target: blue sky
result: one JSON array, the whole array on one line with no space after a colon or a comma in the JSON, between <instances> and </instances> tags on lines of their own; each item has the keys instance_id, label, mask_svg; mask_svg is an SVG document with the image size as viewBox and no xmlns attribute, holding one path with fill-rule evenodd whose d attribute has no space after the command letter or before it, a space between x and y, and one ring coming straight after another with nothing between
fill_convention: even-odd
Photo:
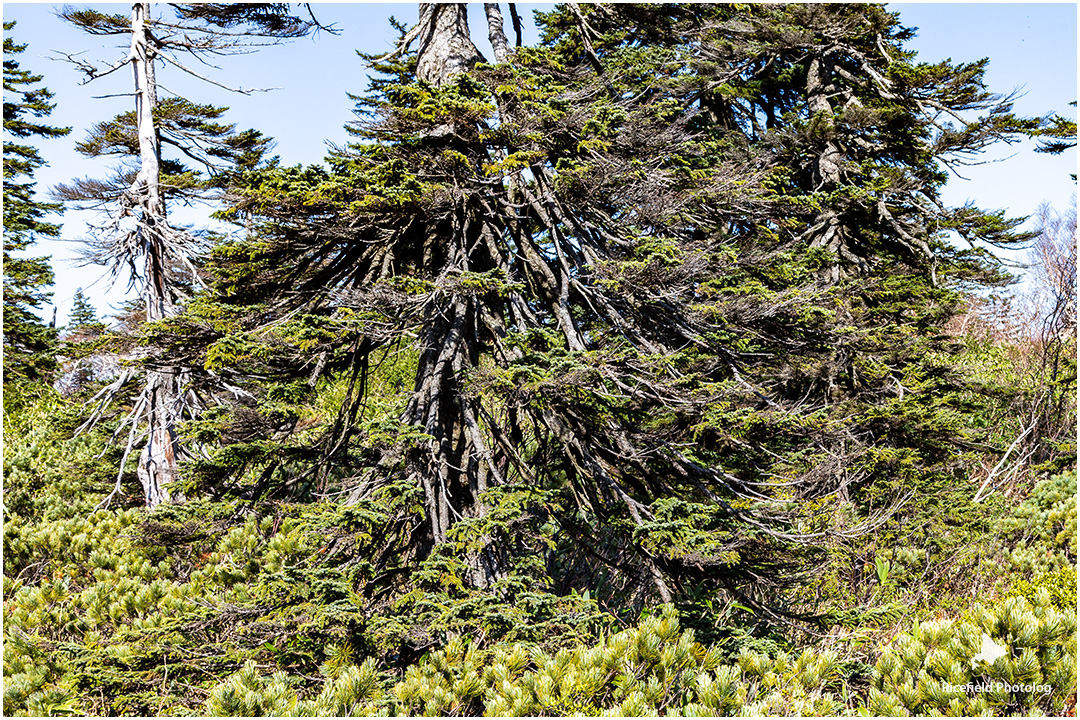
<instances>
[{"instance_id":1,"label":"blue sky","mask_svg":"<svg viewBox=\"0 0 1080 720\"><path fill-rule=\"evenodd\" d=\"M344 143L348 138L342 126L352 118L352 103L345 95L366 90L365 67L354 51L389 51L397 35L386 20L392 15L409 25L416 20L416 4L315 3L313 7L320 22L340 27L340 35L321 34L248 55L222 58L214 77L234 86L281 89L247 96L232 94L167 69L158 78L167 89L198 101L230 106L227 121L260 130L278 141L276 151L284 164L315 163L325 154L325 141ZM1076 117L1069 104L1077 98L1077 5L1072 3L964 4L904 3L889 5L907 26L919 27L918 37L909 44L923 60L970 61L989 56L988 86L998 93L1023 92L1015 104L1018 113L1039 116L1054 112ZM82 158L73 149L92 124L129 109L130 97L94 99L99 96L129 92L130 77L123 71L85 86L72 64L55 58L62 52L111 63L123 53L116 39L89 37L55 18L53 3L3 3L3 19L18 21L12 38L30 46L20 57L21 66L45 77L45 83L56 95L57 108L50 121L75 128L67 138L36 143L50 165L36 173L40 190L76 177L103 175L108 163ZM1075 199L1075 185L1068 175L1076 170L1075 149L1057 157L1031 153L1034 143L1029 141L989 152L986 164L970 168L946 187L943 200L952 206L971 201L984 208L1007 208L1011 215L1030 215L1044 200L1063 208ZM103 316L125 296L123 279L112 288L99 267L77 267L73 260L87 215L69 212L64 217L63 242L40 242L33 254L51 254L58 281L53 293L61 325L66 321L76 287L82 287ZM480 3L470 7L477 46L490 57ZM206 210L195 208L173 216L195 224ZM130 4L93 4L96 9L127 14ZM536 38L529 24L531 5L517 5L526 16L526 43Z\"/></svg>"}]
</instances>

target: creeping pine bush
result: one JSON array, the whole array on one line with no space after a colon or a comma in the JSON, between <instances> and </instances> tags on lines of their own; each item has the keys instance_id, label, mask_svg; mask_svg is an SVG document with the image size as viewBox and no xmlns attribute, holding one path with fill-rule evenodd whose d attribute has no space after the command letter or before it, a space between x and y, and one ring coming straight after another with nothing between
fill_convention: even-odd
<instances>
[{"instance_id":1,"label":"creeping pine bush","mask_svg":"<svg viewBox=\"0 0 1080 720\"><path fill-rule=\"evenodd\" d=\"M1076 507L1077 475L1075 471L1050 477L1037 483L1029 496L1006 522L1006 529L1019 536L1019 541L1011 552L1010 559L1018 570L1040 574L1075 567L1077 556L1077 520Z\"/></svg>"},{"instance_id":2,"label":"creeping pine bush","mask_svg":"<svg viewBox=\"0 0 1080 720\"><path fill-rule=\"evenodd\" d=\"M378 660L395 661L386 644L372 641L374 624L356 590L366 569L345 560L367 554L369 531L384 516L375 509L343 508L329 503L275 506L269 515L246 503L194 501L147 512L132 508L93 510L116 473L94 474L104 440L91 436L64 441L45 411L30 407L23 416L38 425L11 432L5 451L4 715L92 714L142 715L204 713L220 716L493 715L881 715L1046 714L1063 712L1076 689L1075 557L1075 473L1042 481L1008 522L993 558L1018 569L1012 598L993 608L975 607L959 618L918 624L879 650L872 686L848 685L843 670L853 659L811 649L795 654L746 648L733 659L720 646L703 646L669 606L631 628L593 639L563 619L574 606L552 604L552 622L476 644L462 619L431 621L431 637L450 638L399 675ZM878 563L878 583L884 589L905 568L922 566L925 555L898 551ZM433 579L415 605L433 618L462 596L438 589ZM569 640L541 645L545 628L561 628ZM1002 657L977 660L988 642L1005 649ZM438 555L424 571L433 578L449 565ZM386 635L394 639L410 625L403 621Z\"/></svg>"},{"instance_id":3,"label":"creeping pine bush","mask_svg":"<svg viewBox=\"0 0 1080 720\"><path fill-rule=\"evenodd\" d=\"M276 717L299 716L337 717L369 716L379 714L376 702L382 699L384 694L380 677L373 660L369 659L359 666L349 666L327 680L322 691L316 698L301 700L287 673L279 672L267 678L260 674L254 662L248 662L243 669L213 689L205 707L206 715L232 717Z\"/></svg>"},{"instance_id":4,"label":"creeping pine bush","mask_svg":"<svg viewBox=\"0 0 1080 720\"><path fill-rule=\"evenodd\" d=\"M720 651L707 649L695 641L692 631L680 628L675 609L665 606L660 615L644 619L637 627L610 635L596 644L550 654L518 644L483 650L458 637L409 668L388 694L382 694L370 660L359 667L352 666L328 681L319 696L309 703L299 699L281 674L261 679L250 665L213 690L205 712L218 715L283 714L313 715L351 710L365 714L531 716L604 715L620 716L677 715L707 716L741 714L819 715L840 714L845 708L834 692L840 683L835 654L805 652L796 658L782 655L774 659L745 650L734 665L722 665Z\"/></svg>"},{"instance_id":5,"label":"creeping pine bush","mask_svg":"<svg viewBox=\"0 0 1080 720\"><path fill-rule=\"evenodd\" d=\"M212 690L204 711L219 716L268 715L584 716L677 716L972 715L1024 715L1060 713L1076 691L1076 623L1074 614L1057 611L1044 590L1033 603L1014 597L994 610L976 606L967 621L943 620L920 624L894 639L878 660L868 698L858 698L845 685L836 653L806 650L797 656L781 654L772 658L745 649L732 663L721 663L722 655L695 642L692 631L680 628L675 611L669 607L635 627L605 637L597 643L551 654L519 644L482 649L459 636L410 667L398 683L378 674L374 661L321 668L327 679L319 695L304 700L285 673L263 676L252 663ZM982 654L987 640L1004 649L1004 655L987 662Z\"/></svg>"},{"instance_id":6,"label":"creeping pine bush","mask_svg":"<svg viewBox=\"0 0 1080 720\"><path fill-rule=\"evenodd\" d=\"M1013 571L1010 575L1013 579L1010 594L1022 596L1032 601L1040 591L1045 590L1056 608L1063 611L1076 611L1077 516L1076 511L1077 474L1073 471L1047 478L1036 484L1030 495L1004 523L1013 547L1008 551L1007 560Z\"/></svg>"},{"instance_id":7,"label":"creeping pine bush","mask_svg":"<svg viewBox=\"0 0 1080 720\"><path fill-rule=\"evenodd\" d=\"M897 638L877 662L875 687L870 692L868 707L870 714L887 716L932 715L962 716L985 715L993 716L1059 714L1076 692L1076 612L1061 612L1055 609L1046 590L1039 592L1034 603L1022 598L1011 598L993 610L976 605L967 621L940 620L916 625L912 631ZM988 663L983 653L992 641L1004 654Z\"/></svg>"}]
</instances>

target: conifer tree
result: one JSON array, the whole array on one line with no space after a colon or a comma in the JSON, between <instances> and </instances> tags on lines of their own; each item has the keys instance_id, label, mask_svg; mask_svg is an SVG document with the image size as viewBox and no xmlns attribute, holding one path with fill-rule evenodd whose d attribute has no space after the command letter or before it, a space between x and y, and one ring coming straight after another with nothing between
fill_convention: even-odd
<instances>
[{"instance_id":1,"label":"conifer tree","mask_svg":"<svg viewBox=\"0 0 1080 720\"><path fill-rule=\"evenodd\" d=\"M854 538L905 500L956 478L962 449L972 440L956 390L963 384L941 330L967 286L1007 280L984 248L1024 241L1016 219L968 206L948 209L938 197L949 167L969 162L992 143L1035 133L1045 124L1018 116L982 82L986 64L921 63L903 46L912 33L881 7L862 5L565 5L541 16L543 47L508 52L493 10L487 14L500 64L486 64L470 38L462 8L427 4L395 53L371 61L381 74L358 104L357 143L329 158L329 168L277 168L245 174L231 189L235 214L256 218L256 239L220 248L215 257L216 293L235 321L226 328L188 318L205 349L184 345L186 362L210 366L252 397L219 436L225 446L203 470L215 493L230 485L246 495L334 493L364 504L391 490L422 502L423 522L404 513L386 527L402 546L383 555L400 564L463 549L473 586L498 583L526 558L559 547L540 575L564 585L604 573L612 593L668 599L722 586L753 604L772 596L829 533ZM341 411L317 436L297 421L321 376L345 381ZM409 390L389 401L371 390L384 365L415 368ZM944 239L953 230L973 245L960 251ZM832 527L808 509L831 506Z\"/></svg>"},{"instance_id":2,"label":"conifer tree","mask_svg":"<svg viewBox=\"0 0 1080 720\"><path fill-rule=\"evenodd\" d=\"M73 297L73 303L72 310L69 316L69 328L75 330L91 326L98 324L96 311L80 287L76 291Z\"/></svg>"},{"instance_id":3,"label":"conifer tree","mask_svg":"<svg viewBox=\"0 0 1080 720\"><path fill-rule=\"evenodd\" d=\"M88 341L100 336L106 329L106 325L98 320L96 310L80 287L76 290L64 337L69 351L78 346L73 344ZM89 383L102 374L100 370L101 358L85 357L76 357L67 367L67 372L60 383L67 393L87 387Z\"/></svg>"},{"instance_id":4,"label":"conifer tree","mask_svg":"<svg viewBox=\"0 0 1080 720\"><path fill-rule=\"evenodd\" d=\"M54 107L49 101L53 94L45 87L35 87L43 78L20 67L15 57L27 47L17 44L10 34L16 24L12 21L4 23L4 132L3 157L4 253L3 316L4 338L4 385L20 380L35 380L45 377L56 366L53 354L55 331L41 322L36 313L50 296L46 289L53 282L53 272L46 257L28 258L16 255L32 246L37 237L57 237L60 227L46 220L47 215L61 211L59 205L41 202L34 197L33 173L45 163L35 147L20 142L32 137L53 138L65 136L71 129L51 126L37 120L48 116Z\"/></svg>"},{"instance_id":5,"label":"conifer tree","mask_svg":"<svg viewBox=\"0 0 1080 720\"><path fill-rule=\"evenodd\" d=\"M168 200L204 194L208 186L199 171L215 174L224 166L251 167L259 161L269 142L254 130L236 133L234 127L216 122L225 109L194 103L180 97L159 97L157 67L169 66L202 79L208 79L179 60L178 53L187 53L196 58L219 55L306 34L314 26L288 14L286 4L208 5L175 5L176 23L152 17L150 3L133 3L130 17L65 7L60 16L92 35L130 37L130 49L124 57L106 69L75 59L90 81L129 66L134 76L135 110L96 125L78 149L89 157L114 156L138 159L138 170L132 175L121 170L114 179L82 180L58 188L58 195L66 201L107 210L108 222L96 230L91 257L117 273L128 269L130 284L140 282L147 323L157 323L175 315L193 288L201 283L195 260L205 248L199 237L168 222ZM183 369L149 362L144 387L129 420L134 424L145 418L147 432L137 468L148 508L171 499L170 485L176 480L184 452L176 428L184 414L196 410L184 389ZM195 169L163 154L170 147L186 161L195 161Z\"/></svg>"}]
</instances>

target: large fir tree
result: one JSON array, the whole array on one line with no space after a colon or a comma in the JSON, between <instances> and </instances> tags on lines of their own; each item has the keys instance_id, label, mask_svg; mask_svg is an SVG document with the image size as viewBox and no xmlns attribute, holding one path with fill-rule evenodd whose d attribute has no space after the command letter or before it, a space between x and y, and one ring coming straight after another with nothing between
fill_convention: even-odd
<instances>
[{"instance_id":1,"label":"large fir tree","mask_svg":"<svg viewBox=\"0 0 1080 720\"><path fill-rule=\"evenodd\" d=\"M15 57L27 47L17 44L10 34L16 24L12 21L4 23L4 132L3 157L4 253L3 316L4 338L4 383L13 385L18 380L37 380L47 376L55 366L54 348L55 330L45 325L36 314L50 295L46 290L53 282L53 273L47 257L26 258L18 254L32 246L37 237L57 237L60 227L46 220L47 216L60 210L59 205L39 201L34 196L33 173L45 163L35 147L22 143L31 137L54 138L68 134L71 129L51 126L39 121L49 115L54 106L50 101L52 93L44 87L36 87L43 78L21 68Z\"/></svg>"},{"instance_id":2,"label":"large fir tree","mask_svg":"<svg viewBox=\"0 0 1080 720\"><path fill-rule=\"evenodd\" d=\"M379 73L358 102L353 141L318 166L289 168L259 163L260 137L233 143L210 110L161 95L150 117L161 154L158 179L166 214L147 217L139 112L99 125L82 147L128 164L119 180L78 182L62 191L85 202L126 196L126 214L98 249L143 273L145 245L125 254L112 239L152 240L177 196L225 191L219 215L237 226L209 255L165 267L175 313L146 323L146 297L129 300L109 334L63 352L73 357L127 347L149 371L176 370L188 409L174 430L189 454L166 490L190 501L99 510L103 489L132 464L115 437L145 429L138 416L109 410L95 429L69 436L86 403L50 394L4 418L4 715L246 716L469 715L842 715L1064 713L1075 702L1075 472L1043 478L1021 442L1038 433L1053 464L1075 451L1050 426L1009 434L1017 408L1074 416L1075 348L1060 336L1075 324L1075 224L1040 242L1055 297L1042 343L952 336L973 291L1008 279L986 248L1025 240L1010 217L940 201L946 172L992 143L1032 135L1066 143L1068 123L1019 118L983 85L984 64L924 64L904 48L911 33L879 5L563 5L537 17L543 33L538 47L511 46L502 20L519 25L514 6L484 6L493 57L481 56L461 5L425 4L393 53L368 59ZM183 5L177 26L211 17L224 29L265 6ZM167 145L196 131L208 165L224 154L229 172L191 165ZM130 32L130 18L83 13L80 20L104 32ZM1005 676L1041 690L990 694L970 690ZM179 37L173 23L144 13L146 38ZM992 663L971 660L992 641L1012 650Z\"/></svg>"},{"instance_id":3,"label":"large fir tree","mask_svg":"<svg viewBox=\"0 0 1080 720\"><path fill-rule=\"evenodd\" d=\"M983 85L984 64L921 63L903 45L911 36L894 15L874 5L566 5L541 16L543 46L510 51L494 9L487 11L498 64L488 64L472 43L462 7L426 4L396 53L371 60L382 76L359 101L355 143L329 157L328 167L277 168L249 173L231 189L234 217L244 217L256 236L216 250L214 293L175 324L174 362L210 368L244 400L197 432L223 444L212 460L191 465L190 487L251 497L341 496L358 505L393 509L366 551L386 577L408 578L416 560L450 562L472 587L518 588L521 571L559 591L600 580L605 597L670 599L721 586L756 604L806 563L806 550L830 535L857 536L911 497L957 479L970 436L943 326L966 288L1006 280L984 247L1024 241L1016 220L972 207L947 208L938 197L949 167L969 162L990 144L1041 131ZM963 251L946 240L952 231L972 244Z\"/></svg>"}]
</instances>

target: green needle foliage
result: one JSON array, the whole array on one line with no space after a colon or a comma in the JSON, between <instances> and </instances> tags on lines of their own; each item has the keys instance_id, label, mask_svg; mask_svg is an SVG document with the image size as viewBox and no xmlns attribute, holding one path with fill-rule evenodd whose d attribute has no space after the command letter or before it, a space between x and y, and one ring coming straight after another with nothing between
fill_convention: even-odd
<instances>
[{"instance_id":1,"label":"green needle foliage","mask_svg":"<svg viewBox=\"0 0 1080 720\"><path fill-rule=\"evenodd\" d=\"M74 331L86 328L91 328L101 325L98 320L96 310L86 297L81 288L77 288L73 300L72 310L69 316L69 327Z\"/></svg>"},{"instance_id":2,"label":"green needle foliage","mask_svg":"<svg viewBox=\"0 0 1080 720\"><path fill-rule=\"evenodd\" d=\"M1035 436L1040 471L1012 460L1012 410L1034 392L979 358L1007 356L951 332L978 292L1011 280L989 250L1030 241L1015 217L941 202L946 175L993 144L1033 136L1065 141L1062 121L1021 118L983 83L987 63L923 63L905 47L913 32L878 5L561 5L537 16L542 42L511 50L488 7L496 63L475 52L460 7L427 3L395 52L367 59L376 74L357 102L352 142L309 168L258 162L262 137L232 133L216 109L163 97L154 116L161 141L194 139L196 156L229 172L199 172L166 155L161 169L167 194L220 192L219 218L237 227L192 263L175 312L136 327L139 355L183 378L184 412L173 417L184 460L165 500L150 509L101 506L140 482L134 448L140 391L115 381L92 403L47 392L5 417L5 715L434 716L1062 714L1075 699L1076 506L1068 443ZM181 5L176 23L260 23L276 38L303 31L276 6ZM90 154L131 157L137 117L125 114L97 126L82 148ZM70 9L69 17L94 34L129 33L127 17ZM109 333L87 347L131 350L131 341ZM1057 347L1064 378L1076 345ZM1056 329L1075 317L1065 297Z\"/></svg>"},{"instance_id":3,"label":"green needle foliage","mask_svg":"<svg viewBox=\"0 0 1080 720\"><path fill-rule=\"evenodd\" d=\"M929 622L899 635L881 656L873 670L874 683L864 701L853 695L836 654L828 652L770 657L746 650L727 664L720 655L695 642L693 632L681 629L675 612L667 605L660 615L601 640L598 644L549 654L517 645L486 652L459 638L409 668L404 677L389 689L370 662L336 671L312 700L301 700L286 674L260 675L252 664L212 690L204 711L209 715L228 716L271 715L366 715L531 717L536 716L829 716L1026 715L1061 712L1076 689L1075 617L1050 608L1045 593L1034 605L1017 598L992 611L976 606L972 622ZM990 664L970 659L978 653L983 634L1007 647L1007 654ZM981 694L977 688L994 686L1008 685Z\"/></svg>"},{"instance_id":4,"label":"green needle foliage","mask_svg":"<svg viewBox=\"0 0 1080 720\"><path fill-rule=\"evenodd\" d=\"M79 415L78 405L53 396L5 420L5 714L160 714L262 715L435 714L439 715L700 714L816 715L987 712L1004 715L1060 712L1075 689L1075 613L1045 574L1018 583L989 609L963 607L961 617L941 621L939 613L872 636L873 617L849 622L863 637L801 648L778 633L772 643L762 642L760 619L700 603L683 612L671 606L653 610L626 630L584 593L558 597L537 584L516 588L520 573L495 588L516 605L461 583L461 559L446 545L416 568L406 595L396 595L379 555L393 551L397 503L415 503L415 491L401 485L359 504L203 501L143 510L94 510L94 505L111 484L121 449L108 447L109 424L74 440L66 439ZM1076 480L1057 477L1015 510L1015 532L1033 529L1028 541L1033 556L1052 555L1076 563L1067 529L1075 527L1075 507L1058 496ZM896 550L885 577L907 590L926 562ZM1005 681L1052 688L999 695L943 687ZM970 666L985 633L1012 654L987 666ZM751 636L735 643L707 627L706 617ZM1008 558L990 556L1000 576ZM894 613L876 626L895 627ZM1009 577L1023 578L1022 569L1010 567ZM933 565L955 573L954 563Z\"/></svg>"},{"instance_id":5,"label":"green needle foliage","mask_svg":"<svg viewBox=\"0 0 1080 720\"><path fill-rule=\"evenodd\" d=\"M398 576L454 546L465 587L493 587L539 552L552 590L585 590L580 578L603 577L599 599L625 608L722 588L753 607L784 608L781 590L817 561L830 532L853 538L883 520L895 506L958 480L968 444L984 439L965 420L980 407L953 358L958 349L942 331L969 289L1008 280L983 247L1015 245L1031 238L999 212L943 207L938 195L948 169L975 160L984 148L1041 130L1042 121L1020 118L982 83L985 64L921 63L902 45L911 33L879 6L723 6L567 6L539 16L544 43L453 76L422 77L429 45L371 61L381 76L358 101L354 143L333 153L325 166L251 170L227 189L231 207L220 214L249 228L249 236L213 250L214 285L156 337L179 365L199 369L206 394L241 387L244 399L199 426L212 458L188 465L188 492L301 499L332 494L357 504L390 487L409 487L415 500L394 523L410 527L385 570ZM945 237L955 231L977 249L960 250Z\"/></svg>"},{"instance_id":6,"label":"green needle foliage","mask_svg":"<svg viewBox=\"0 0 1080 720\"><path fill-rule=\"evenodd\" d=\"M49 115L54 107L49 101L53 94L45 87L36 87L43 77L21 68L16 56L25 51L26 45L18 45L10 34L16 25L14 21L4 23L4 141L3 146L4 264L3 303L5 395L13 393L17 383L47 378L56 365L53 353L56 337L55 330L41 322L37 314L51 294L45 291L53 282L53 274L47 257L28 258L19 254L32 246L38 237L57 237L60 227L46 220L49 215L60 211L60 205L38 201L34 195L33 173L45 163L36 148L23 142L33 137L54 138L67 135L71 129L47 125L39 120Z\"/></svg>"}]
</instances>

